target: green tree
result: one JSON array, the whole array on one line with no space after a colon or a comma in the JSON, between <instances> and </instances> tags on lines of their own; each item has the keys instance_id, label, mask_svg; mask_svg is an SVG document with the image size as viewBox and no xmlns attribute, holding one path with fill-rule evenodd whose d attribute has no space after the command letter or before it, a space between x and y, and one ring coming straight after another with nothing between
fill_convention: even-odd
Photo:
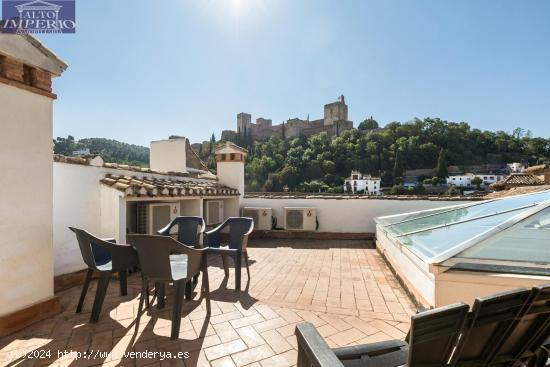
<instances>
[{"instance_id":1,"label":"green tree","mask_svg":"<svg viewBox=\"0 0 550 367\"><path fill-rule=\"evenodd\" d=\"M448 175L446 153L445 149L441 148L439 154L437 161L436 171L437 177L441 178L442 179L447 177Z\"/></svg>"},{"instance_id":2,"label":"green tree","mask_svg":"<svg viewBox=\"0 0 550 367\"><path fill-rule=\"evenodd\" d=\"M450 186L446 192L445 191L445 195L452 196L460 195L461 193L461 191L457 188L454 186Z\"/></svg>"},{"instance_id":3,"label":"green tree","mask_svg":"<svg viewBox=\"0 0 550 367\"><path fill-rule=\"evenodd\" d=\"M403 177L404 169L403 162L402 153L400 149L398 149L395 154L394 164L393 173L394 180L397 178L401 178Z\"/></svg>"},{"instance_id":4,"label":"green tree","mask_svg":"<svg viewBox=\"0 0 550 367\"><path fill-rule=\"evenodd\" d=\"M366 119L362 122L359 124L358 129L360 131L370 130L379 128L379 125L377 121L371 116L370 117Z\"/></svg>"},{"instance_id":5,"label":"green tree","mask_svg":"<svg viewBox=\"0 0 550 367\"><path fill-rule=\"evenodd\" d=\"M483 182L483 181L479 176L475 176L471 181L472 184L475 185L478 190L479 190L481 185Z\"/></svg>"}]
</instances>

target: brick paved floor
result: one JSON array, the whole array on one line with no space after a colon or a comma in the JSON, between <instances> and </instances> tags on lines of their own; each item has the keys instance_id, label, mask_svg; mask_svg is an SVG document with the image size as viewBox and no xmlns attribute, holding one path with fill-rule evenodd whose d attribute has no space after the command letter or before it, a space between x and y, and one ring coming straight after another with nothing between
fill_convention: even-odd
<instances>
[{"instance_id":1,"label":"brick paved floor","mask_svg":"<svg viewBox=\"0 0 550 367\"><path fill-rule=\"evenodd\" d=\"M373 342L404 337L409 327L410 315L414 312L412 304L378 253L363 241L253 240L249 249L251 261L251 281L240 295L234 292L234 274L231 268L229 279L225 279L220 259L211 259L209 268L212 305L211 315L207 318L205 304L199 295L184 305L179 341L169 340L172 294L169 288L166 309L158 310L154 305L141 318L138 333L134 333L134 325L140 290L140 277L136 274L129 276L129 294L125 297L118 296L118 281L111 282L99 323L88 324L96 283L92 284L82 314L74 314L80 290L75 288L60 293L62 313L0 340L0 365L35 366L49 365L62 366L209 366L273 366L282 367L295 365L297 355L294 328L297 323L307 321L314 324L331 347ZM141 358L124 358L124 353L145 351L154 352L189 352L189 358L164 360ZM99 351L112 353L76 360L70 355L61 356L58 352L63 350L85 353ZM46 350L51 352L51 358L26 359L18 357L26 353L47 357ZM243 289L247 278L243 267Z\"/></svg>"}]
</instances>

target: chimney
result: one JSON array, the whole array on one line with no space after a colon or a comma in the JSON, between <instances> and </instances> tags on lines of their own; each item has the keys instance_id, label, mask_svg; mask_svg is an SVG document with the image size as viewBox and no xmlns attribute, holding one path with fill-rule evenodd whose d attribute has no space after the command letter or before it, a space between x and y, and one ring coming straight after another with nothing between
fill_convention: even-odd
<instances>
[{"instance_id":1,"label":"chimney","mask_svg":"<svg viewBox=\"0 0 550 367\"><path fill-rule=\"evenodd\" d=\"M163 172L174 172L185 173L187 172L186 159L186 149L187 139L183 137L180 137L171 139L154 141L150 142L150 169Z\"/></svg>"},{"instance_id":2,"label":"chimney","mask_svg":"<svg viewBox=\"0 0 550 367\"><path fill-rule=\"evenodd\" d=\"M224 145L220 145L215 151L215 156L217 164L217 176L220 183L227 186L238 190L240 195L239 200L239 207L241 206L244 195L244 169L245 161L248 151L230 142L226 142Z\"/></svg>"}]
</instances>

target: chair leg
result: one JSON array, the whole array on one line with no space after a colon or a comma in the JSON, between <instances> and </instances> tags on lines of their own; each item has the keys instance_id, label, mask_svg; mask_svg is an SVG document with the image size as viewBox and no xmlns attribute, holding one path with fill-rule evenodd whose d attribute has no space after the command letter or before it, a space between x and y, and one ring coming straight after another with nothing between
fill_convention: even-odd
<instances>
[{"instance_id":1,"label":"chair leg","mask_svg":"<svg viewBox=\"0 0 550 367\"><path fill-rule=\"evenodd\" d=\"M77 306L76 313L80 313L82 310L83 305L89 286L93 273L93 269L89 268L88 268L83 286L78 304Z\"/></svg>"},{"instance_id":2,"label":"chair leg","mask_svg":"<svg viewBox=\"0 0 550 367\"><path fill-rule=\"evenodd\" d=\"M139 328L139 325L142 313L143 305L145 301L147 290L147 284L148 282L144 279L146 278L142 278L142 289L141 291L138 312L135 325L135 333L137 333Z\"/></svg>"},{"instance_id":3,"label":"chair leg","mask_svg":"<svg viewBox=\"0 0 550 367\"><path fill-rule=\"evenodd\" d=\"M222 261L224 269L225 277L228 277L229 275L229 271L227 263L226 255L222 254L221 257L222 257Z\"/></svg>"},{"instance_id":4,"label":"chair leg","mask_svg":"<svg viewBox=\"0 0 550 367\"><path fill-rule=\"evenodd\" d=\"M100 316L101 310L110 280L111 274L110 272L101 272L100 275L94 302L91 317L89 322L94 323L98 321Z\"/></svg>"},{"instance_id":5,"label":"chair leg","mask_svg":"<svg viewBox=\"0 0 550 367\"><path fill-rule=\"evenodd\" d=\"M127 296L127 271L125 270L123 270L119 272L120 293L121 296Z\"/></svg>"},{"instance_id":6,"label":"chair leg","mask_svg":"<svg viewBox=\"0 0 550 367\"><path fill-rule=\"evenodd\" d=\"M155 285L155 291L157 298L157 309L163 309L165 306L165 283L163 282L156 282Z\"/></svg>"},{"instance_id":7,"label":"chair leg","mask_svg":"<svg viewBox=\"0 0 550 367\"><path fill-rule=\"evenodd\" d=\"M149 297L150 299L149 286L149 282L147 279L145 282L146 287L145 288L145 296L146 294L145 303L147 308L151 307L150 306L150 302Z\"/></svg>"},{"instance_id":8,"label":"chair leg","mask_svg":"<svg viewBox=\"0 0 550 367\"><path fill-rule=\"evenodd\" d=\"M240 291L241 289L241 260L242 256L241 253L237 253L237 255L235 258L235 273L236 291Z\"/></svg>"},{"instance_id":9,"label":"chair leg","mask_svg":"<svg viewBox=\"0 0 550 367\"><path fill-rule=\"evenodd\" d=\"M202 283L202 288L201 290L202 294L206 300L206 302L207 314L210 315L211 313L211 306L209 290L209 283L208 268L206 264L204 264L202 272L203 272Z\"/></svg>"},{"instance_id":10,"label":"chair leg","mask_svg":"<svg viewBox=\"0 0 550 367\"><path fill-rule=\"evenodd\" d=\"M175 281L175 294L173 310L171 332L171 339L174 340L179 337L179 332L181 321L181 315L185 284L186 284L186 280L180 281Z\"/></svg>"},{"instance_id":11,"label":"chair leg","mask_svg":"<svg viewBox=\"0 0 550 367\"><path fill-rule=\"evenodd\" d=\"M249 262L249 260L247 252L245 252L247 251L243 252L245 260L246 268L249 281L250 279Z\"/></svg>"},{"instance_id":12,"label":"chair leg","mask_svg":"<svg viewBox=\"0 0 550 367\"><path fill-rule=\"evenodd\" d=\"M190 301L192 298L193 287L192 283L192 279L189 280L185 282L185 299L186 301Z\"/></svg>"}]
</instances>

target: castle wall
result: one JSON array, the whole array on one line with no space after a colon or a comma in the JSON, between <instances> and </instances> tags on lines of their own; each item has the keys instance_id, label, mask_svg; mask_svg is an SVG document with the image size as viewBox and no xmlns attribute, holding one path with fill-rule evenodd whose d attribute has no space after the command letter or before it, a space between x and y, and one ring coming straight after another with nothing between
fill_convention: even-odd
<instances>
[{"instance_id":1,"label":"castle wall","mask_svg":"<svg viewBox=\"0 0 550 367\"><path fill-rule=\"evenodd\" d=\"M251 123L251 115L247 113L239 113L237 116L237 131L222 131L222 139L229 141L236 141L239 134L250 134L253 140L268 140L271 136L288 137L310 136L321 132L325 132L330 136L335 136L345 131L353 128L353 122L348 120L348 107L345 103L343 94L337 102L329 103L324 106L324 118L312 121L295 118L287 120L286 125L281 124L273 126L272 120L260 117L256 119L256 123Z\"/></svg>"}]
</instances>

